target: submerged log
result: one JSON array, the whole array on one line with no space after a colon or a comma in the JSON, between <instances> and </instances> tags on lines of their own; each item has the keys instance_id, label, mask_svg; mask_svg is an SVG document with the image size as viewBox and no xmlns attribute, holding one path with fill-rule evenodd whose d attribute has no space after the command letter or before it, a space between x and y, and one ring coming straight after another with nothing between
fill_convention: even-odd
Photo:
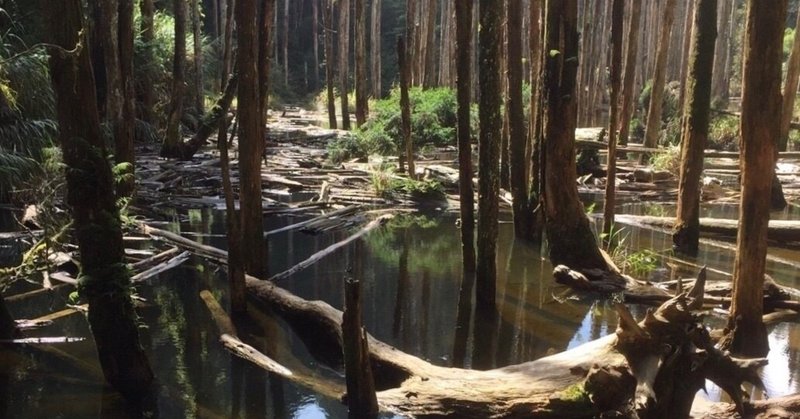
<instances>
[{"instance_id":1,"label":"submerged log","mask_svg":"<svg viewBox=\"0 0 800 419\"><path fill-rule=\"evenodd\" d=\"M769 220L768 239L781 242L800 241L800 221L788 220ZM738 220L728 219L706 218L700 218L700 231L703 233L713 234L729 238L735 239L738 231ZM630 215L616 215L615 222L637 225L645 225L657 227L665 229L672 229L675 222L675 217L640 216Z\"/></svg>"}]
</instances>

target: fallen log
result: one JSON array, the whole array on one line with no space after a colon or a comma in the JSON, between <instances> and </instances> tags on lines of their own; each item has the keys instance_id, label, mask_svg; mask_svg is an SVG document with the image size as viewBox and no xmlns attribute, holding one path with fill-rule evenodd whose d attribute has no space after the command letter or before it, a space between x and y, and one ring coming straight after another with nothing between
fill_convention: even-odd
<instances>
[{"instance_id":1,"label":"fallen log","mask_svg":"<svg viewBox=\"0 0 800 419\"><path fill-rule=\"evenodd\" d=\"M293 230L305 228L321 221L337 217L343 217L354 213L363 207L355 205L335 210L329 213L320 215L304 221L296 223L277 229L265 232L264 235L266 237L280 233Z\"/></svg>"},{"instance_id":2,"label":"fallen log","mask_svg":"<svg viewBox=\"0 0 800 419\"><path fill-rule=\"evenodd\" d=\"M800 241L800 221L786 220L769 220L768 239L780 242L785 242ZM700 218L700 231L704 233L712 234L730 238L735 238L738 231L738 220L710 218ZM639 216L631 215L617 215L614 220L618 223L652 226L668 230L672 229L675 221L674 217Z\"/></svg>"}]
</instances>

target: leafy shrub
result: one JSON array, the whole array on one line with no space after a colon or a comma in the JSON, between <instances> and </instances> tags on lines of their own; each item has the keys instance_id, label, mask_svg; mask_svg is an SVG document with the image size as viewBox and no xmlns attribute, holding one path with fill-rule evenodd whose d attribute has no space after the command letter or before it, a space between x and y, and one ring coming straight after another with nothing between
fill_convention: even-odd
<instances>
[{"instance_id":1,"label":"leafy shrub","mask_svg":"<svg viewBox=\"0 0 800 419\"><path fill-rule=\"evenodd\" d=\"M708 148L726 151L734 151L738 150L739 129L739 118L728 115L720 115L713 118L710 123L709 129Z\"/></svg>"},{"instance_id":2,"label":"leafy shrub","mask_svg":"<svg viewBox=\"0 0 800 419\"><path fill-rule=\"evenodd\" d=\"M680 166L680 145L671 145L666 148L664 152L654 154L651 158L651 165L654 170L660 170L667 171L678 177Z\"/></svg>"}]
</instances>

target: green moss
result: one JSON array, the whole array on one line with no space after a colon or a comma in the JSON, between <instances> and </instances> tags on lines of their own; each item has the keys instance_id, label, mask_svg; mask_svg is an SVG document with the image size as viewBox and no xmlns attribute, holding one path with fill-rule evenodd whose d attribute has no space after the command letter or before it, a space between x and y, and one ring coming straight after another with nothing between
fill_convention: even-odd
<instances>
[{"instance_id":1,"label":"green moss","mask_svg":"<svg viewBox=\"0 0 800 419\"><path fill-rule=\"evenodd\" d=\"M561 399L568 402L590 403L589 396L584 387L583 383L578 383L569 387L564 390L559 394Z\"/></svg>"}]
</instances>

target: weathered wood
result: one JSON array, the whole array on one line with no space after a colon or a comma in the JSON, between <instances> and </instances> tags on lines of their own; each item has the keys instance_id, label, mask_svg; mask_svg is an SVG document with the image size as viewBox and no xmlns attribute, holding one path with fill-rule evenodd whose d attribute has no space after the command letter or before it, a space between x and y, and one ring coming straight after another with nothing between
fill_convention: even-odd
<instances>
[{"instance_id":1,"label":"weathered wood","mask_svg":"<svg viewBox=\"0 0 800 419\"><path fill-rule=\"evenodd\" d=\"M181 265L189 259L190 253L185 251L163 263L152 267L131 277L131 282L142 282L162 273Z\"/></svg>"},{"instance_id":2,"label":"weathered wood","mask_svg":"<svg viewBox=\"0 0 800 419\"><path fill-rule=\"evenodd\" d=\"M224 336L228 336L234 339L237 339L238 333L236 328L233 322L211 292L207 290L202 290L199 295L205 304L211 315L211 316L220 332Z\"/></svg>"},{"instance_id":3,"label":"weathered wood","mask_svg":"<svg viewBox=\"0 0 800 419\"><path fill-rule=\"evenodd\" d=\"M345 280L345 307L342 317L342 345L346 374L347 392L347 402L349 409L349 417L354 418L372 418L377 417L378 407L372 370L369 358L369 352L365 330L362 326L361 291L360 282L358 278Z\"/></svg>"},{"instance_id":4,"label":"weathered wood","mask_svg":"<svg viewBox=\"0 0 800 419\"><path fill-rule=\"evenodd\" d=\"M266 237L280 233L293 230L301 229L317 223L339 217L344 217L352 214L363 208L359 205L353 205L338 209L329 213L320 215L309 219L280 228L268 231L264 233Z\"/></svg>"},{"instance_id":5,"label":"weathered wood","mask_svg":"<svg viewBox=\"0 0 800 419\"><path fill-rule=\"evenodd\" d=\"M768 227L768 239L780 242L785 242L800 241L800 221L790 220L770 220ZM739 221L730 219L703 218L699 218L699 224L700 232L718 235L729 238L735 238L739 229ZM670 217L645 216L627 215L616 215L615 220L620 223L639 225L648 225L665 229L670 229L674 222L674 218Z\"/></svg>"}]
</instances>

